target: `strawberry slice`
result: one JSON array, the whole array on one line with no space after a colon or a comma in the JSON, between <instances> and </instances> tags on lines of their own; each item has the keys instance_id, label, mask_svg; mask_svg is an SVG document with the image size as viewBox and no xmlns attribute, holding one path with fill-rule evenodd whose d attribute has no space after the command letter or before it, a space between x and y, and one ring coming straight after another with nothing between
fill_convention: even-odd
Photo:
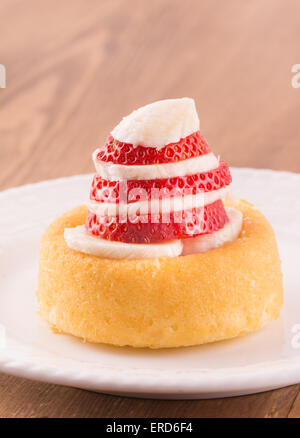
<instances>
[{"instance_id":1,"label":"strawberry slice","mask_svg":"<svg viewBox=\"0 0 300 438\"><path fill-rule=\"evenodd\" d=\"M218 200L213 203L206 206L178 212L173 212L168 214L146 215L125 218L105 216L101 217L89 212L85 224L87 231L92 234L109 240L120 241L131 243L147 243L167 240L180 239L213 232L224 227L228 220L222 201Z\"/></svg>"},{"instance_id":2,"label":"strawberry slice","mask_svg":"<svg viewBox=\"0 0 300 438\"><path fill-rule=\"evenodd\" d=\"M163 179L145 180L128 180L126 183L117 181L109 181L102 178L98 175L94 176L92 183L90 195L91 200L102 202L119 202L121 188L123 202L134 202L139 200L139 188L142 195L146 195L146 199L150 199L157 193L152 190L159 189L159 197L182 196L185 190L190 190L192 195L201 192L208 192L220 189L230 184L232 180L229 168L226 162L220 161L219 167L208 172L191 175Z\"/></svg>"},{"instance_id":3,"label":"strawberry slice","mask_svg":"<svg viewBox=\"0 0 300 438\"><path fill-rule=\"evenodd\" d=\"M105 145L101 147L97 155L97 159L101 161L110 162L117 164L132 165L143 165L165 163L174 162L206 154L211 152L207 144L199 131L198 131L182 139L176 143L171 143L158 150L152 147L145 147L140 145L136 146L116 140L110 135L107 139Z\"/></svg>"}]
</instances>

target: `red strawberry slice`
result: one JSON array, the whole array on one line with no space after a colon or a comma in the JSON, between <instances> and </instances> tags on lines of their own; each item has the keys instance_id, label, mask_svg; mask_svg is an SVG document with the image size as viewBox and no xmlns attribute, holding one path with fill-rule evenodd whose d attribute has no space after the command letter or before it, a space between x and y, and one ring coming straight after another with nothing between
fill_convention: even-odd
<instances>
[{"instance_id":1,"label":"red strawberry slice","mask_svg":"<svg viewBox=\"0 0 300 438\"><path fill-rule=\"evenodd\" d=\"M148 243L166 240L180 239L213 232L224 227L228 220L222 201L220 200L206 206L178 212L173 212L167 215L163 215L159 214L154 216L148 215L135 216L135 218L127 218L126 223L119 217L98 216L93 213L89 212L85 224L87 231L92 234L109 240L126 242L131 243Z\"/></svg>"},{"instance_id":2,"label":"red strawberry slice","mask_svg":"<svg viewBox=\"0 0 300 438\"><path fill-rule=\"evenodd\" d=\"M176 143L171 143L158 150L152 147L145 147L140 145L136 146L116 140L110 135L107 139L105 145L101 147L97 155L97 159L101 161L110 162L117 164L132 165L143 165L165 163L178 161L206 154L211 152L207 144L199 131L198 131L182 139Z\"/></svg>"},{"instance_id":3,"label":"red strawberry slice","mask_svg":"<svg viewBox=\"0 0 300 438\"><path fill-rule=\"evenodd\" d=\"M182 196L184 192L190 190L191 194L195 194L201 192L208 192L220 189L230 184L232 180L229 168L226 162L220 161L219 167L208 172L191 175L163 179L145 180L128 180L126 183L117 181L110 181L103 179L98 175L94 176L92 183L90 195L91 200L102 202L119 202L120 190L121 189L123 202L135 202L139 200L139 190L142 195L146 195L146 199L149 199L155 195L157 191L152 189L159 189L159 197Z\"/></svg>"}]
</instances>

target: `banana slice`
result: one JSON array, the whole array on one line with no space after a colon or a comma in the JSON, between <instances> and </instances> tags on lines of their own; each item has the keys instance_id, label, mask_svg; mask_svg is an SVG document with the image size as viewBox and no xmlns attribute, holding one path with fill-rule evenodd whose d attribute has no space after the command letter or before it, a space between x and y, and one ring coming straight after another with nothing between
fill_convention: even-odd
<instances>
[{"instance_id":1,"label":"banana slice","mask_svg":"<svg viewBox=\"0 0 300 438\"><path fill-rule=\"evenodd\" d=\"M181 255L183 245L181 240L174 240L166 242L151 244L133 244L106 240L99 237L88 234L84 225L73 228L65 228L64 237L67 244L70 248L84 253L102 257L102 258L123 259L135 259L165 257L175 257Z\"/></svg>"}]
</instances>

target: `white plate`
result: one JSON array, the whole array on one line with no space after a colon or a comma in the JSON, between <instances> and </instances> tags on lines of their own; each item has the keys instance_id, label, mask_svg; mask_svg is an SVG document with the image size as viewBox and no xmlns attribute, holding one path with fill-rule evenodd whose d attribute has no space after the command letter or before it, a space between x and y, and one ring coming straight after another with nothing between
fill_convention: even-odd
<instances>
[{"instance_id":1,"label":"white plate","mask_svg":"<svg viewBox=\"0 0 300 438\"><path fill-rule=\"evenodd\" d=\"M232 169L235 193L255 203L267 216L275 228L283 264L285 291L285 304L280 319L271 323L259 332L236 339L198 347L154 351L143 349L120 348L84 343L71 336L53 334L38 316L35 295L37 275L39 239L47 224L64 211L85 201L89 193L90 175L83 175L14 188L0 194L0 370L23 377L98 391L154 398L209 398L258 392L300 382L300 283L299 274L300 226L300 175L291 173L249 169Z\"/></svg>"}]
</instances>

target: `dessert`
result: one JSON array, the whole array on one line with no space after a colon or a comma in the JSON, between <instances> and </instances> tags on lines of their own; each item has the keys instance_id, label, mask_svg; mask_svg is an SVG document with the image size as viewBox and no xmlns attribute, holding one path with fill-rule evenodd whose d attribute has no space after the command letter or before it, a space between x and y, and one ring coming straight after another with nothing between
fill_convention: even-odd
<instances>
[{"instance_id":1,"label":"dessert","mask_svg":"<svg viewBox=\"0 0 300 438\"><path fill-rule=\"evenodd\" d=\"M193 99L184 98L159 101L138 109L125 118L114 128L103 146L97 149L93 155L96 172L91 185L90 198L87 203L64 214L49 226L41 240L38 293L41 315L57 331L74 335L91 342L107 343L122 346L161 348L194 345L235 337L260 328L268 321L278 317L282 303L282 274L275 237L271 225L257 209L245 201L228 197L231 186L231 176L227 164L214 155L200 133L198 117Z\"/></svg>"}]
</instances>

